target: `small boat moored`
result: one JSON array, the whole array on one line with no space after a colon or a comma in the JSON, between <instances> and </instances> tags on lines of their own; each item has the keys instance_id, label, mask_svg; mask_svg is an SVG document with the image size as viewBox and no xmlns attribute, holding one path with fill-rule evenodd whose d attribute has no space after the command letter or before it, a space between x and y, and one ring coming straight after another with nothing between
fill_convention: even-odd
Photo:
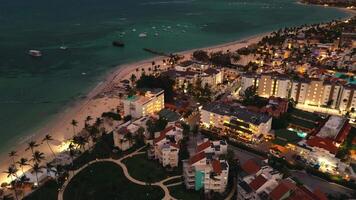
<instances>
[{"instance_id":1,"label":"small boat moored","mask_svg":"<svg viewBox=\"0 0 356 200\"><path fill-rule=\"evenodd\" d=\"M126 45L121 41L113 41L112 44L114 46L119 47L123 47Z\"/></svg>"},{"instance_id":2,"label":"small boat moored","mask_svg":"<svg viewBox=\"0 0 356 200\"><path fill-rule=\"evenodd\" d=\"M42 52L38 50L29 50L28 53L30 56L35 57L41 57L42 56Z\"/></svg>"}]
</instances>

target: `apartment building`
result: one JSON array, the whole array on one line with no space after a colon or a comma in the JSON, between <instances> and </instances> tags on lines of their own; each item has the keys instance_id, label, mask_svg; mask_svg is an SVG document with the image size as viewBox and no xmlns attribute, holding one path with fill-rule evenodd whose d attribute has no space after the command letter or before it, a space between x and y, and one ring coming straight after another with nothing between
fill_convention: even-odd
<instances>
[{"instance_id":1,"label":"apartment building","mask_svg":"<svg viewBox=\"0 0 356 200\"><path fill-rule=\"evenodd\" d=\"M149 155L153 155L151 157L158 160L162 165L164 167L170 166L171 167L176 167L178 166L179 156L180 142L183 137L183 130L180 124L179 123L175 123L174 125L169 126L162 131L158 137L153 140L153 145L149 150Z\"/></svg>"},{"instance_id":2,"label":"apartment building","mask_svg":"<svg viewBox=\"0 0 356 200\"><path fill-rule=\"evenodd\" d=\"M130 115L134 118L139 118L143 116L150 115L151 115L158 112L164 108L164 90L160 89L155 89L151 90L141 91L141 94L138 94L133 96L127 97L124 101L123 99L124 110L124 114L126 115Z\"/></svg>"},{"instance_id":3,"label":"apartment building","mask_svg":"<svg viewBox=\"0 0 356 200\"><path fill-rule=\"evenodd\" d=\"M211 191L220 193L225 192L228 181L229 166L226 160L219 159L219 155L226 153L226 146L227 146L225 141L214 141L204 140L202 143L198 143L195 154L188 159L183 161L183 172L184 182L187 189L193 189L197 191L203 189L206 193Z\"/></svg>"},{"instance_id":4,"label":"apartment building","mask_svg":"<svg viewBox=\"0 0 356 200\"><path fill-rule=\"evenodd\" d=\"M280 180L282 180L283 174L279 173L276 169L275 171L272 167L266 165L266 166L261 167L261 169L255 174L249 175L242 178L240 178L237 191L238 191L237 199L240 200L244 200L249 199L251 200L268 199L269 195L278 185Z\"/></svg>"},{"instance_id":5,"label":"apartment building","mask_svg":"<svg viewBox=\"0 0 356 200\"><path fill-rule=\"evenodd\" d=\"M349 111L353 111L356 107L356 95L354 92L356 86L352 84L345 84L345 82L330 78L324 80L315 78L310 78L295 80L287 76L276 73L260 74L244 74L241 78L241 88L240 92L242 95L248 87L255 86L257 89L257 94L262 97L268 98L272 96L277 97L293 99L297 104L320 107L326 107L344 112Z\"/></svg>"},{"instance_id":6,"label":"apartment building","mask_svg":"<svg viewBox=\"0 0 356 200\"><path fill-rule=\"evenodd\" d=\"M176 82L175 83L175 84L177 88L185 89L187 88L189 84L195 85L198 81L199 79L201 82L201 86L204 87L205 85L209 85L212 89L216 89L218 85L222 83L224 78L224 74L222 69L218 68L212 68L211 66L207 67L204 67L200 69L189 67L183 67L179 65L173 69L162 73L163 76L167 76Z\"/></svg>"},{"instance_id":7,"label":"apartment building","mask_svg":"<svg viewBox=\"0 0 356 200\"><path fill-rule=\"evenodd\" d=\"M243 139L250 140L256 140L262 136L266 136L270 134L271 127L272 121L272 117L262 113L258 113L250 111L237 105L226 104L219 102L212 102L202 107L200 112L201 116L200 123L201 121L201 127L206 129L217 130L222 134L234 135Z\"/></svg>"}]
</instances>

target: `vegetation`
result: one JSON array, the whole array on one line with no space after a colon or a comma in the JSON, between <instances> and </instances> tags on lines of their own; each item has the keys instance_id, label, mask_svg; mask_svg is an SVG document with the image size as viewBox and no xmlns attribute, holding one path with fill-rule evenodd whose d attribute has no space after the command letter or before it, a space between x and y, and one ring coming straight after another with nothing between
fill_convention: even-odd
<instances>
[{"instance_id":1,"label":"vegetation","mask_svg":"<svg viewBox=\"0 0 356 200\"><path fill-rule=\"evenodd\" d=\"M190 200L194 200L201 199L201 193L197 191L188 191L185 187L184 185L179 185L177 186L173 186L168 188L170 192L170 193L174 198L179 199Z\"/></svg>"},{"instance_id":2,"label":"vegetation","mask_svg":"<svg viewBox=\"0 0 356 200\"><path fill-rule=\"evenodd\" d=\"M160 88L164 90L165 94L165 102L173 102L174 93L173 89L174 83L174 81L166 77L162 76L154 77L156 76L151 76L143 75L138 81L137 79L136 86L138 88Z\"/></svg>"},{"instance_id":3,"label":"vegetation","mask_svg":"<svg viewBox=\"0 0 356 200\"><path fill-rule=\"evenodd\" d=\"M23 199L25 200L57 200L58 196L58 185L56 181L54 180L52 180L45 183L45 184L36 190L28 196Z\"/></svg>"},{"instance_id":4,"label":"vegetation","mask_svg":"<svg viewBox=\"0 0 356 200\"><path fill-rule=\"evenodd\" d=\"M139 180L152 183L155 182L160 181L170 176L179 175L181 174L181 170L177 169L170 171L169 171L164 168L156 161L154 161L148 160L146 155L145 154L141 154L128 158L127 158L122 162L126 165L131 176L138 180Z\"/></svg>"},{"instance_id":5,"label":"vegetation","mask_svg":"<svg viewBox=\"0 0 356 200\"><path fill-rule=\"evenodd\" d=\"M210 58L207 52L202 50L196 50L198 51L194 51L192 55L193 59L198 60L196 61L206 62L204 63L209 62Z\"/></svg>"},{"instance_id":6,"label":"vegetation","mask_svg":"<svg viewBox=\"0 0 356 200\"><path fill-rule=\"evenodd\" d=\"M109 118L116 121L120 121L122 118L120 114L119 113L111 112L104 112L101 117L104 118Z\"/></svg>"},{"instance_id":7,"label":"vegetation","mask_svg":"<svg viewBox=\"0 0 356 200\"><path fill-rule=\"evenodd\" d=\"M74 177L68 185L64 193L64 199L68 200L93 199L158 199L162 199L164 195L163 191L159 187L153 186L142 186L135 184L131 182L126 179L121 168L117 165L113 163L109 162L103 162L99 163L95 163L91 165L82 171Z\"/></svg>"}]
</instances>

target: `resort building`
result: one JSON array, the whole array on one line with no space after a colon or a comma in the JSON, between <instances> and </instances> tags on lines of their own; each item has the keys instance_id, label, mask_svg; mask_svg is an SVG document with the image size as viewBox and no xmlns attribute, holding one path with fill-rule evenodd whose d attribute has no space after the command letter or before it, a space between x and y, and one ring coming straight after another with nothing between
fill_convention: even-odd
<instances>
[{"instance_id":1,"label":"resort building","mask_svg":"<svg viewBox=\"0 0 356 200\"><path fill-rule=\"evenodd\" d=\"M218 156L226 152L226 146L227 146L225 141L213 141L205 140L201 143L198 143L195 154L187 160L183 160L183 172L184 182L187 189L193 189L197 191L203 188L206 193L211 191L220 193L225 192L228 181L229 166L226 160L221 160Z\"/></svg>"},{"instance_id":2,"label":"resort building","mask_svg":"<svg viewBox=\"0 0 356 200\"><path fill-rule=\"evenodd\" d=\"M120 149L120 150L125 151L129 149L133 146L135 142L133 138L137 131L140 127L134 124L130 121L121 125L113 130L113 134L114 146Z\"/></svg>"},{"instance_id":3,"label":"resort building","mask_svg":"<svg viewBox=\"0 0 356 200\"><path fill-rule=\"evenodd\" d=\"M223 82L224 76L223 70L219 68L213 68L212 66L206 65L193 65L187 65L189 66L181 65L177 65L174 69L166 71L167 72L162 73L163 76L167 76L171 78L171 79L175 81L175 85L177 88L184 89L182 90L187 89L188 85L194 85L199 81L201 81L201 86L204 87L207 85L211 87L213 89L217 89L217 86ZM201 68L199 67L202 66Z\"/></svg>"},{"instance_id":4,"label":"resort building","mask_svg":"<svg viewBox=\"0 0 356 200\"><path fill-rule=\"evenodd\" d=\"M164 108L164 90L160 89L155 89L153 90L147 91L143 91L143 94L136 95L129 97L126 98L128 99L123 100L124 110L125 115L130 115L134 118L139 118L143 116L150 115L152 115L158 112Z\"/></svg>"},{"instance_id":5,"label":"resort building","mask_svg":"<svg viewBox=\"0 0 356 200\"><path fill-rule=\"evenodd\" d=\"M280 173L269 166L264 166L255 174L249 175L242 178L240 178L237 191L238 191L237 198L239 200L254 199L258 200L259 199L268 199L269 195L273 190L275 188L278 186L280 180L282 180L283 174Z\"/></svg>"},{"instance_id":6,"label":"resort building","mask_svg":"<svg viewBox=\"0 0 356 200\"><path fill-rule=\"evenodd\" d=\"M264 136L270 135L271 126L272 122L272 117L261 113L256 113L248 110L248 109L240 107L239 105L235 105L227 104L219 102L213 102L206 105L200 110L201 118L200 120L202 128L209 129L213 131L219 132L219 134L228 134L231 136L235 136L247 140L256 140L260 139Z\"/></svg>"},{"instance_id":7,"label":"resort building","mask_svg":"<svg viewBox=\"0 0 356 200\"><path fill-rule=\"evenodd\" d=\"M153 158L158 160L162 165L164 167L170 166L171 167L176 167L178 166L179 156L180 142L183 137L183 130L180 124L176 123L175 125L169 126L162 131L158 137L153 140L153 145L149 150L149 156Z\"/></svg>"},{"instance_id":8,"label":"resort building","mask_svg":"<svg viewBox=\"0 0 356 200\"><path fill-rule=\"evenodd\" d=\"M292 99L299 105L328 108L343 112L354 111L356 106L356 93L354 95L355 85L351 84L346 84L345 81L335 78L327 78L323 79L315 78L308 78L296 80L292 80L292 78L285 75L280 74L273 72L275 73L255 74L248 73L241 76L241 88L240 93L243 94L247 88L253 86L257 88L257 94L262 97L268 98L272 96L281 98Z\"/></svg>"}]
</instances>

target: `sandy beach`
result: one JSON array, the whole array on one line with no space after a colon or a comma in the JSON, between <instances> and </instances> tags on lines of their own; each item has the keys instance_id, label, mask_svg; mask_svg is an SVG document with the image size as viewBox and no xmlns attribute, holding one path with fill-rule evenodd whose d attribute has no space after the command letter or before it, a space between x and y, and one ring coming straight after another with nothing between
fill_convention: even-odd
<instances>
[{"instance_id":1,"label":"sandy beach","mask_svg":"<svg viewBox=\"0 0 356 200\"><path fill-rule=\"evenodd\" d=\"M41 143L42 139L46 134L50 134L54 139L52 146L55 152L60 152L61 148L59 144L73 136L73 129L70 123L74 118L79 123L75 130L81 130L84 126L84 121L87 116L90 116L94 119L101 116L102 113L107 111L116 110L120 103L120 98L117 96L109 95L121 81L127 79L129 80L132 74L134 74L139 78L142 72L141 73L143 67L147 73L149 68L152 67L152 60L158 65L161 65L161 69L164 70L163 59L167 59L164 57L155 57L153 58L128 64L118 66L112 71L108 72L105 79L101 82L87 94L86 98L78 101L64 109L61 113L43 127L35 132L30 137L18 144L14 145L14 149L9 149L9 152L16 149L18 156L15 160L22 158L31 158L31 154L30 151L25 151L28 142L32 140ZM198 48L209 52L216 51L233 51L257 42L263 37L270 33L264 33L244 38L240 40L219 45L202 48ZM7 156L8 152L3 152L0 156L0 171L4 172L13 161ZM51 161L53 157L47 145L44 144L35 149L45 153L46 157L46 161ZM185 59L190 59L191 55L196 49L178 52L179 55L183 55ZM0 173L0 183L9 181L5 173ZM136 71L137 67L141 70Z\"/></svg>"},{"instance_id":2,"label":"sandy beach","mask_svg":"<svg viewBox=\"0 0 356 200\"><path fill-rule=\"evenodd\" d=\"M15 158L16 161L22 157L31 159L31 151L25 151L28 142L32 140L41 143L42 139L46 134L50 134L54 139L52 147L55 152L60 152L61 148L59 144L73 136L73 130L70 122L74 119L78 122L77 131L82 129L84 126L84 121L87 116L91 116L94 120L98 117L104 112L116 110L120 104L120 98L116 95L112 95L120 84L120 81L127 79L129 80L132 74L135 74L137 78L139 78L144 68L147 73L149 68L152 67L152 61L154 61L156 65L160 65L162 70L167 66L163 64L163 59L167 59L164 57L155 57L150 59L118 66L113 70L111 71L105 76L105 80L101 82L87 94L86 98L78 101L66 108L45 126L31 135L33 136L27 140L17 144L14 144L13 149L9 149L8 152L3 152L0 156L1 163L0 164L0 184L9 181L4 172L13 161L6 154L12 150L16 150L19 157ZM237 41L227 43L203 48L198 48L209 52L216 51L234 51L238 49L258 42L263 37L270 34L270 32L244 38ZM53 159L53 157L47 145L44 144L35 149L46 154L46 160L49 161ZM193 49L177 53L180 55L184 56L184 59L190 59L192 52L198 49ZM347 9L343 9L343 10L353 14L355 13Z\"/></svg>"}]
</instances>

